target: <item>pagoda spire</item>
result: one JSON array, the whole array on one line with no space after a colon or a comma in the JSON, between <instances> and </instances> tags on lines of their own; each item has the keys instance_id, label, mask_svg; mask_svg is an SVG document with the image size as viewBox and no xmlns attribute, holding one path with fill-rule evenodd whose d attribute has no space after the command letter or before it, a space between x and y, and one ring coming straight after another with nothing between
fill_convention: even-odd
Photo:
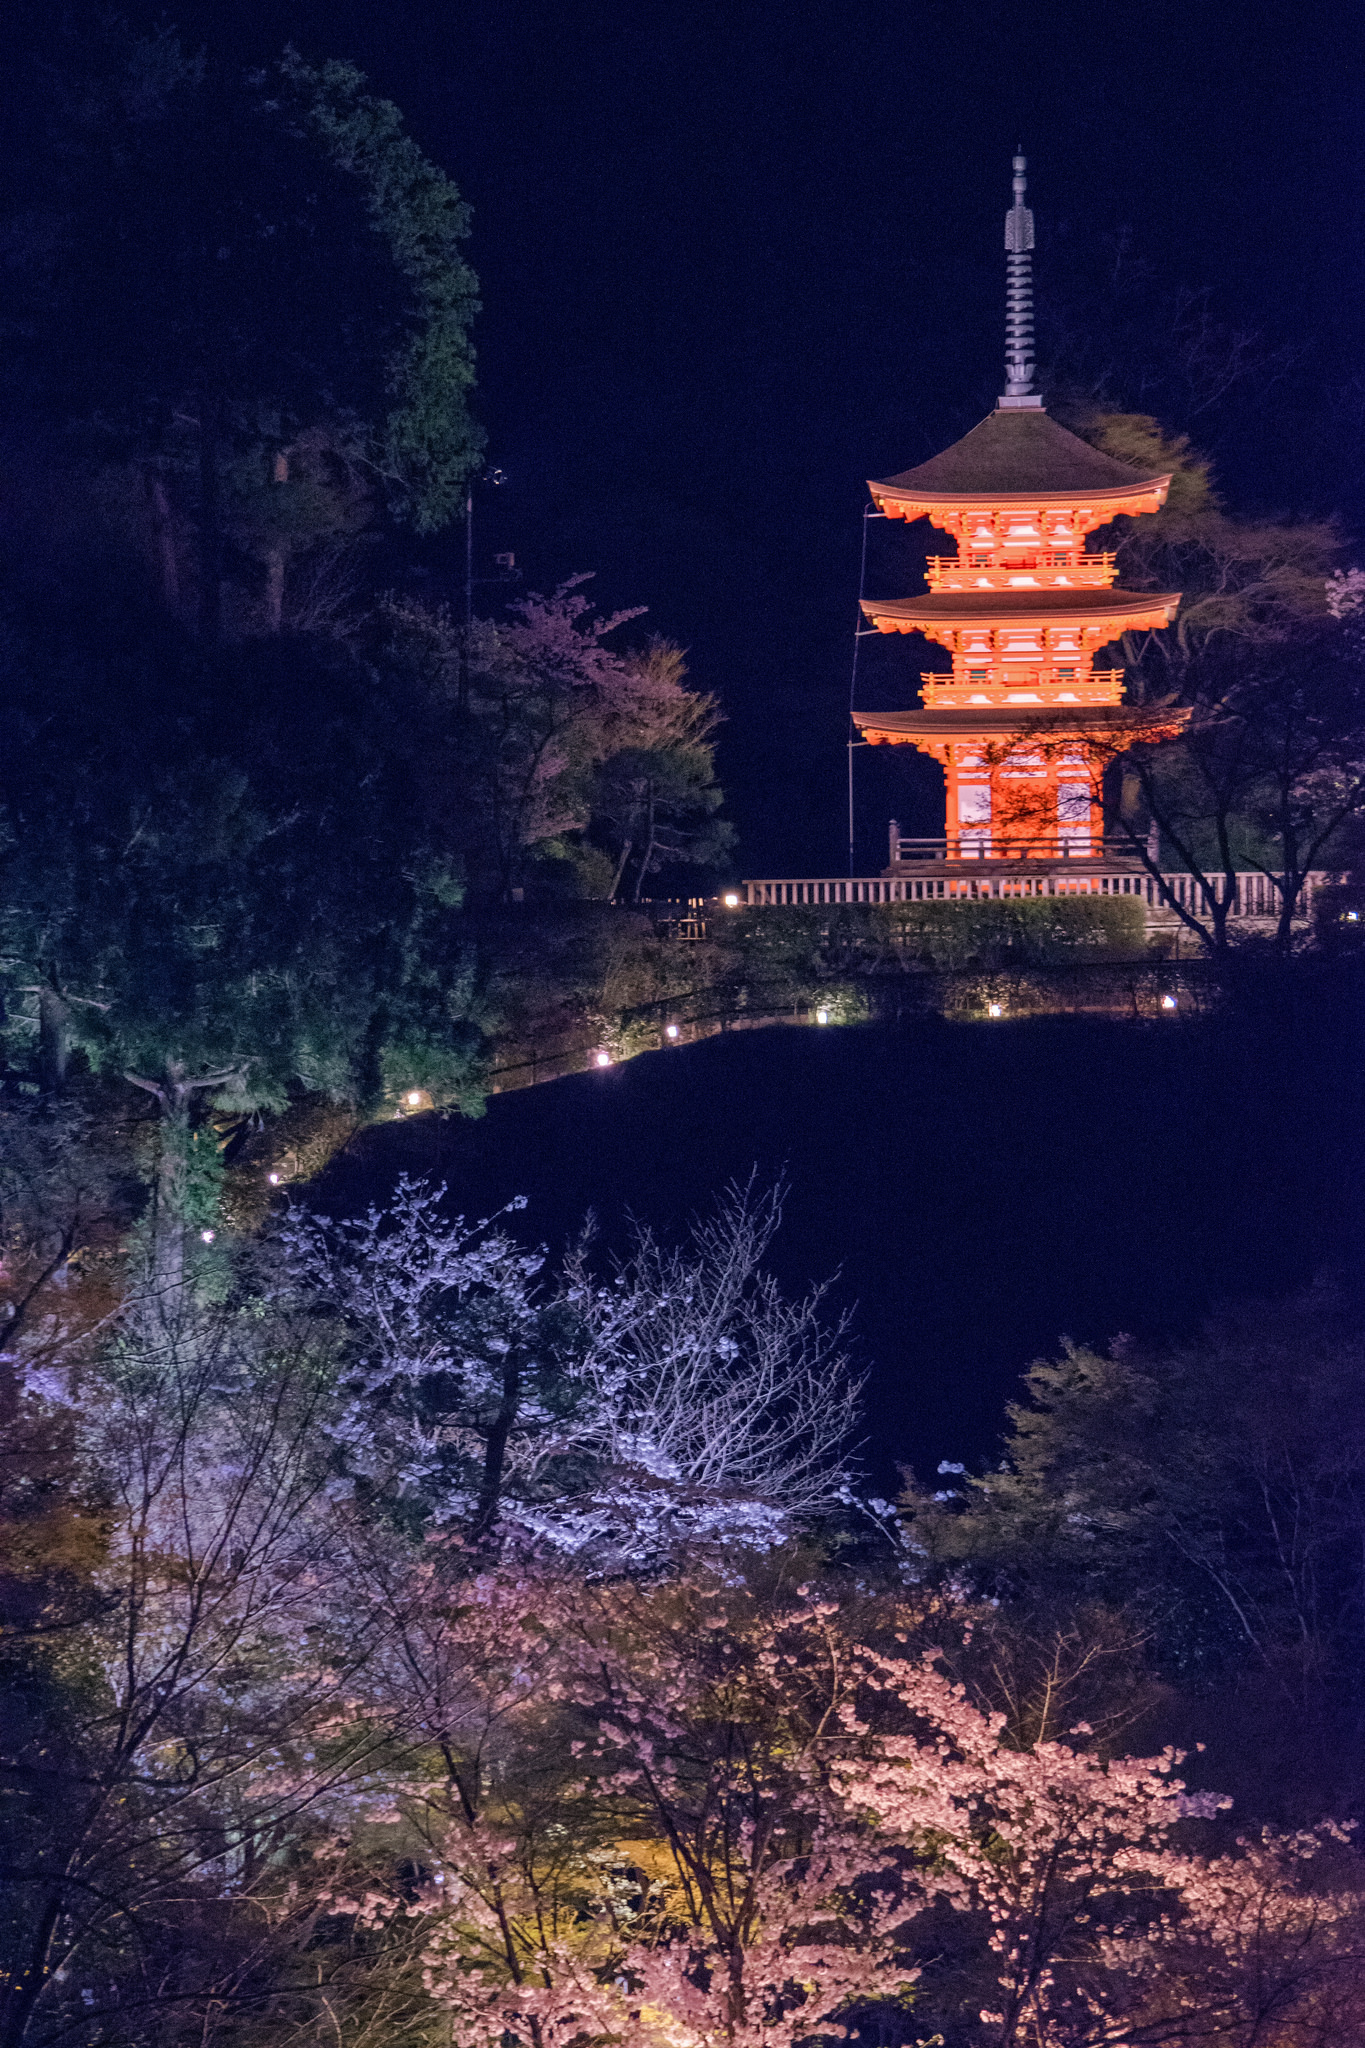
<instances>
[{"instance_id":1,"label":"pagoda spire","mask_svg":"<svg viewBox=\"0 0 1365 2048\"><path fill-rule=\"evenodd\" d=\"M1024 205L1026 159L1021 153L1013 157L1013 204L1005 219L1005 247L1007 255L1006 386L998 404L1004 409L1041 409L1042 399L1033 393L1034 353L1032 293L1032 251L1034 247L1033 213Z\"/></svg>"}]
</instances>

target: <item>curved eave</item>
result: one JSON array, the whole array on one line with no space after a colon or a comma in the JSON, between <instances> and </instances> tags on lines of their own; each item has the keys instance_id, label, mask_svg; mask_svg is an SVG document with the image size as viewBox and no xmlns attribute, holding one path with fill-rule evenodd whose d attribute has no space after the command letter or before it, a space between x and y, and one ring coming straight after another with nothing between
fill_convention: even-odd
<instances>
[{"instance_id":1,"label":"curved eave","mask_svg":"<svg viewBox=\"0 0 1365 2048\"><path fill-rule=\"evenodd\" d=\"M1119 593L1078 589L1066 592L1034 591L1011 593L944 593L906 599L861 601L864 615L880 632L920 633L936 636L949 629L975 628L997 630L1070 625L1103 631L1107 640L1127 631L1160 628L1170 624L1181 601L1181 593Z\"/></svg>"},{"instance_id":2,"label":"curved eave","mask_svg":"<svg viewBox=\"0 0 1365 2048\"><path fill-rule=\"evenodd\" d=\"M1051 737L1062 743L1078 737L1154 741L1177 736L1192 717L1189 707L1039 707L1035 708L975 706L954 710L911 710L895 712L854 712L853 721L865 738L875 743L941 742L955 739L1014 740L1022 737L1044 741Z\"/></svg>"},{"instance_id":3,"label":"curved eave","mask_svg":"<svg viewBox=\"0 0 1365 2048\"><path fill-rule=\"evenodd\" d=\"M868 480L868 489L879 509L889 516L909 520L925 517L945 525L949 515L1032 509L1084 509L1089 527L1097 526L1123 514L1135 515L1159 511L1165 503L1171 480L1171 472L1127 486L1080 486L1070 490L1002 491L955 493L937 490L927 493L908 491L890 480Z\"/></svg>"}]
</instances>

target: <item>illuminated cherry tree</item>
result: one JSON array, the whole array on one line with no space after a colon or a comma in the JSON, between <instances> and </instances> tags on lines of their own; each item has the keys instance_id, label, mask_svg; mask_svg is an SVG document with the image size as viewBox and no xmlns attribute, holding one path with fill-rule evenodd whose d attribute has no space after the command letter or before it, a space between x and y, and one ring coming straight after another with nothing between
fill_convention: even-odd
<instances>
[{"instance_id":1,"label":"illuminated cherry tree","mask_svg":"<svg viewBox=\"0 0 1365 2048\"><path fill-rule=\"evenodd\" d=\"M428 1879L417 1902L367 1908L429 1918L426 1982L463 2042L491 2048L510 2039L544 2048L781 2048L849 2037L871 2007L900 2009L908 2040L943 2027L986 2048L1118 2048L1118 2043L1323 2044L1365 2016L1358 1875L1339 1829L1210 1844L1209 1825L1225 1802L1185 1790L1176 1755L1105 1759L1077 1737L1023 1751L907 1636L885 1648L891 1616L879 1602L857 1617L806 1590L769 1600L717 1575L648 1588L542 1579L492 1573L449 1608L436 1661L460 1675L436 1738L462 1759L455 1781L409 1793L407 1811L429 1845Z\"/></svg>"}]
</instances>

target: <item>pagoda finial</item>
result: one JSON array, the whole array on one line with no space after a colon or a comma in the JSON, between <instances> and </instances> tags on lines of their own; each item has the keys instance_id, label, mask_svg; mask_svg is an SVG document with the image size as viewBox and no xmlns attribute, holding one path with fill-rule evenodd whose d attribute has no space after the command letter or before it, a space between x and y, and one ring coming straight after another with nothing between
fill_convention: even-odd
<instances>
[{"instance_id":1,"label":"pagoda finial","mask_svg":"<svg viewBox=\"0 0 1365 2048\"><path fill-rule=\"evenodd\" d=\"M1031 255L1034 245L1033 213L1024 205L1026 158L1020 152L1013 157L1013 205L1005 220L1005 247L1007 254L1006 386L999 403L1003 409L1040 409L1042 401L1032 390L1034 367Z\"/></svg>"}]
</instances>

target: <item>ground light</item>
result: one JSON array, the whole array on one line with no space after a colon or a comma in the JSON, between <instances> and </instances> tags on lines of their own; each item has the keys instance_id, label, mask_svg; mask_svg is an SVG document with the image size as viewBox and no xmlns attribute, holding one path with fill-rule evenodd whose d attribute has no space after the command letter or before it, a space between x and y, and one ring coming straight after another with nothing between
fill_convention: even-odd
<instances>
[{"instance_id":1,"label":"ground light","mask_svg":"<svg viewBox=\"0 0 1365 2048\"><path fill-rule=\"evenodd\" d=\"M595 1056L595 1063L598 1068L605 1068L610 1066L611 1062L611 1055L605 1050L599 1050Z\"/></svg>"},{"instance_id":2,"label":"ground light","mask_svg":"<svg viewBox=\"0 0 1365 2048\"><path fill-rule=\"evenodd\" d=\"M665 1034L668 1039L675 1040L679 1037L679 1028L675 1023L670 1023L665 1028Z\"/></svg>"},{"instance_id":3,"label":"ground light","mask_svg":"<svg viewBox=\"0 0 1365 2048\"><path fill-rule=\"evenodd\" d=\"M1175 996L1166 993L1161 999L1161 1007L1168 1012L1174 1012L1177 1008L1177 1000Z\"/></svg>"},{"instance_id":4,"label":"ground light","mask_svg":"<svg viewBox=\"0 0 1365 2048\"><path fill-rule=\"evenodd\" d=\"M212 1243L215 1239L216 1232L211 1228L201 1229L200 1236L202 1241L207 1244Z\"/></svg>"},{"instance_id":5,"label":"ground light","mask_svg":"<svg viewBox=\"0 0 1365 2048\"><path fill-rule=\"evenodd\" d=\"M421 1099L421 1091L414 1089L407 1092L406 1100L409 1106L419 1106Z\"/></svg>"},{"instance_id":6,"label":"ground light","mask_svg":"<svg viewBox=\"0 0 1365 2048\"><path fill-rule=\"evenodd\" d=\"M830 1015L828 1009L824 1008L818 1008L816 1014L816 1022L820 1025L827 1025L830 1020Z\"/></svg>"},{"instance_id":7,"label":"ground light","mask_svg":"<svg viewBox=\"0 0 1365 2048\"><path fill-rule=\"evenodd\" d=\"M272 1171L267 1176L269 1184L273 1186L278 1186L281 1180L281 1176L278 1172Z\"/></svg>"},{"instance_id":8,"label":"ground light","mask_svg":"<svg viewBox=\"0 0 1365 2048\"><path fill-rule=\"evenodd\" d=\"M740 902L740 898L737 892L727 892L722 899L726 907L733 908L738 907Z\"/></svg>"},{"instance_id":9,"label":"ground light","mask_svg":"<svg viewBox=\"0 0 1365 2048\"><path fill-rule=\"evenodd\" d=\"M988 1014L994 1018L998 1018L1003 1014L1002 1005L997 1002L988 1003Z\"/></svg>"}]
</instances>

